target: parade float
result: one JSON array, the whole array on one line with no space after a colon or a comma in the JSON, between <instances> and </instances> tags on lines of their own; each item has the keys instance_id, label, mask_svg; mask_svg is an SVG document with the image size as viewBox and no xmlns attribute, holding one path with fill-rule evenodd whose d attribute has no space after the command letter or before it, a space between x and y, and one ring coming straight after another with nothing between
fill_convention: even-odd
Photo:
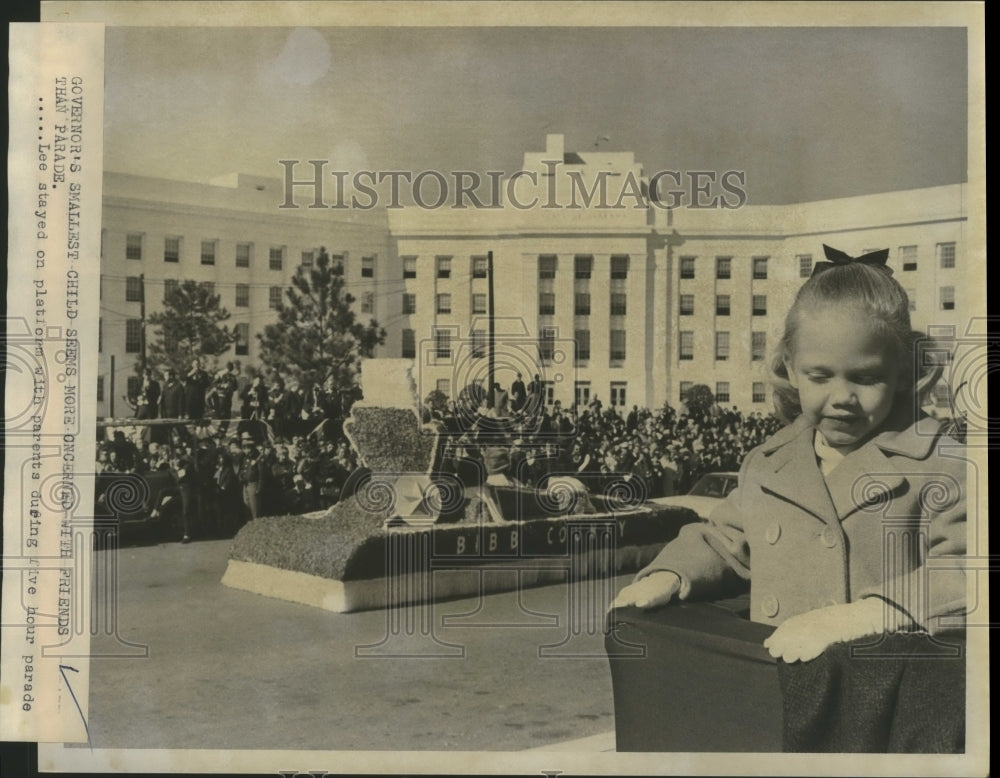
<instances>
[{"instance_id":1,"label":"parade float","mask_svg":"<svg viewBox=\"0 0 1000 778\"><path fill-rule=\"evenodd\" d=\"M411 359L366 360L362 368L363 399L355 404L343 427L363 466L345 483L339 502L327 511L301 516L272 516L252 520L235 535L223 583L228 586L337 612L348 612L553 583L599 578L640 569L686 524L699 519L688 509L653 505L645 500L645 484L629 474L606 474L597 492L572 474L550 473L541 488L528 486L510 470L509 458L500 439L478 448L467 464L481 477L468 479L442 469L437 461L443 429L422 423Z\"/></svg>"}]
</instances>

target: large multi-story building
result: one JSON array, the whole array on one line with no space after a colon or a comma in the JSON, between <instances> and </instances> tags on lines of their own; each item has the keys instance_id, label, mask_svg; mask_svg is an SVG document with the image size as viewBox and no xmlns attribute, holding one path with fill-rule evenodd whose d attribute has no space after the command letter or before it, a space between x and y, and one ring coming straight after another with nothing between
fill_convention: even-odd
<instances>
[{"instance_id":1,"label":"large multi-story building","mask_svg":"<svg viewBox=\"0 0 1000 778\"><path fill-rule=\"evenodd\" d=\"M534 369L523 357L522 339L533 345L549 400L583 404L595 397L616 406L677 404L693 384L708 384L720 403L751 411L769 409L770 360L794 294L822 256L824 242L854 255L890 247L890 263L910 297L914 326L961 334L974 305L976 258L967 255L965 186L957 185L780 206L752 205L752 182L678 173L645 175L630 153L564 150L562 135L549 135L545 152L527 153L513 196L499 209L411 208L390 212L390 225L401 262L400 324L389 351L419 359L422 390L438 388L450 394L470 379L485 376L486 255L492 250L496 283L496 316L509 327L498 331L497 378L506 387L519 369L527 380ZM666 193L667 184L688 188Z\"/></svg>"},{"instance_id":2,"label":"large multi-story building","mask_svg":"<svg viewBox=\"0 0 1000 778\"><path fill-rule=\"evenodd\" d=\"M519 173L489 182L487 196L443 198L439 208L422 203L385 209L281 209L283 181L240 176L208 186L107 173L105 178L102 274L102 375L107 386L113 354L118 378L133 376L141 336L140 292L144 287L147 313L155 309L167 284L186 278L213 284L241 332L232 354L253 365L256 358L255 336L274 316L273 308L298 264L308 264L319 245L343 259L358 315L374 317L389 333L379 355L415 359L421 395L438 388L450 396L488 376L489 267L492 260L496 335L495 379L507 387L520 372L526 383L538 372L549 402L586 403L595 398L618 407L676 405L693 384L708 384L721 404L767 412L770 360L794 293L822 257L824 242L852 254L889 247L891 266L910 297L915 327L961 336L978 305L980 257L972 256L966 234L966 188L963 184L790 205L754 206L752 180L709 193L705 179L645 174L630 152L565 150L562 135L548 135L545 151L527 153ZM686 184L688 191L663 194L667 184Z\"/></svg>"}]
</instances>

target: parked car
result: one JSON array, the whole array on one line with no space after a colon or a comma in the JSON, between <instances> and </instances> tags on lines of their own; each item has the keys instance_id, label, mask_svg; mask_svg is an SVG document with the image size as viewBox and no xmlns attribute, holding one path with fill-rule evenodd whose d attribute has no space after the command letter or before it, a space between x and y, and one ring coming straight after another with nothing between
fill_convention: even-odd
<instances>
[{"instance_id":1,"label":"parked car","mask_svg":"<svg viewBox=\"0 0 1000 778\"><path fill-rule=\"evenodd\" d=\"M181 505L180 494L172 474L166 470L159 470L140 475L133 473L103 473L97 476L95 482L95 517L101 519L114 517L118 520L120 529L124 532L140 528L150 528L160 532L168 539L181 532Z\"/></svg>"},{"instance_id":2,"label":"parked car","mask_svg":"<svg viewBox=\"0 0 1000 778\"><path fill-rule=\"evenodd\" d=\"M687 494L653 499L649 502L660 505L685 507L694 511L701 519L707 519L715 507L738 485L738 473L734 472L707 473L699 479Z\"/></svg>"}]
</instances>

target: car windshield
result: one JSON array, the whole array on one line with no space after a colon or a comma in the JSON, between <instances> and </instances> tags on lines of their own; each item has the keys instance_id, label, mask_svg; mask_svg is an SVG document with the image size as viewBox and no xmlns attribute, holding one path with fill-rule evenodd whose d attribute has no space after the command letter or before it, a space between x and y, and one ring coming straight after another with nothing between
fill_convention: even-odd
<instances>
[{"instance_id":1,"label":"car windshield","mask_svg":"<svg viewBox=\"0 0 1000 778\"><path fill-rule=\"evenodd\" d=\"M734 489L738 482L737 476L721 474L707 474L701 478L689 492L690 495L721 498L725 497Z\"/></svg>"}]
</instances>

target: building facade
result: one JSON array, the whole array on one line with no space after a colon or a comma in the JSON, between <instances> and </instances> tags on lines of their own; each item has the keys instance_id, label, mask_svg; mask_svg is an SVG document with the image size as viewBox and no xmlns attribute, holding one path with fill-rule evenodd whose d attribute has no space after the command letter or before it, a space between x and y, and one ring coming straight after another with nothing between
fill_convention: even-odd
<instances>
[{"instance_id":1,"label":"building facade","mask_svg":"<svg viewBox=\"0 0 1000 778\"><path fill-rule=\"evenodd\" d=\"M960 340L974 311L982 310L980 274L985 258L972 255L967 237L966 188L963 184L790 205L754 206L752 182L743 182L742 198L708 196L689 191L686 202L671 206L630 152L566 150L562 135L548 135L544 151L525 153L522 171L494 184L487 208L470 201L361 210L278 208L285 200L282 181L237 175L208 186L107 173L105 179L102 266L101 369L105 395L98 414L110 415L111 360L115 359L115 393L126 394L125 380L134 376L142 325L141 292L147 315L159 306L168 284L187 278L214 285L241 334L229 357L256 365L256 334L275 317L273 308L298 265L311 263L318 246L343 259L358 316L375 318L388 334L378 356L414 358L421 397L438 388L451 398L469 383L485 384L489 374L489 267L492 262L496 381L508 388L519 373L526 384L538 373L548 402L585 404L595 399L616 407L677 405L693 384L708 384L721 404L764 413L770 410L769 369L788 306L828 244L853 255L889 247L889 264L910 297L914 327Z\"/></svg>"}]
</instances>

